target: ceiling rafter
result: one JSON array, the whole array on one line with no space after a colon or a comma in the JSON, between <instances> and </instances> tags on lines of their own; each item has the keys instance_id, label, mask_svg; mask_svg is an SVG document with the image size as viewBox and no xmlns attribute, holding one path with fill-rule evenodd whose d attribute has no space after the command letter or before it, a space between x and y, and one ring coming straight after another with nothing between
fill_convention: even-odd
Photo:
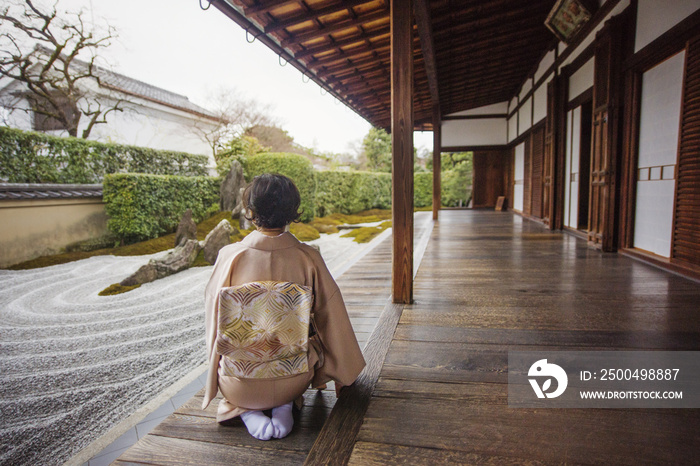
<instances>
[{"instance_id":1,"label":"ceiling rafter","mask_svg":"<svg viewBox=\"0 0 700 466\"><path fill-rule=\"evenodd\" d=\"M435 58L435 51L432 27L428 2L430 0L414 0L414 14L422 49L425 70L427 74L430 94L433 104L437 110L439 116L440 101L439 96L437 70Z\"/></svg>"},{"instance_id":2,"label":"ceiling rafter","mask_svg":"<svg viewBox=\"0 0 700 466\"><path fill-rule=\"evenodd\" d=\"M390 34L390 27L383 27L373 30L364 32L359 35L346 38L331 42L331 43L320 44L302 51L295 53L295 58L299 59L303 59L307 57L334 49L362 42L374 38Z\"/></svg>"},{"instance_id":3,"label":"ceiling rafter","mask_svg":"<svg viewBox=\"0 0 700 466\"><path fill-rule=\"evenodd\" d=\"M275 21L265 26L264 31L266 34L273 33L294 25L314 20L320 17L336 13L364 3L368 3L372 0L344 0L339 3L315 10L312 10L303 14L284 19L279 21Z\"/></svg>"},{"instance_id":4,"label":"ceiling rafter","mask_svg":"<svg viewBox=\"0 0 700 466\"><path fill-rule=\"evenodd\" d=\"M439 102L442 115L510 99L552 43L552 36L542 23L556 0L535 0L514 3L510 0L414 0L414 16L416 20L414 43L414 126L430 126L435 101ZM213 0L213 4L223 11L233 7L246 21L227 12L231 18L286 60L373 124L386 128L390 122L390 39L388 0ZM426 37L432 37L432 54Z\"/></svg>"},{"instance_id":5,"label":"ceiling rafter","mask_svg":"<svg viewBox=\"0 0 700 466\"><path fill-rule=\"evenodd\" d=\"M244 6L243 9L244 15L248 16L266 13L275 8L286 4L298 2L298 0L267 0L256 4L251 6Z\"/></svg>"},{"instance_id":6,"label":"ceiling rafter","mask_svg":"<svg viewBox=\"0 0 700 466\"><path fill-rule=\"evenodd\" d=\"M341 31L366 24L371 22L378 21L388 16L388 11L384 10L380 10L375 12L349 19L336 23L325 25L321 28L297 34L293 34L288 38L283 40L280 44L284 47L288 47L294 45L300 45L305 42L325 36L335 32Z\"/></svg>"},{"instance_id":7,"label":"ceiling rafter","mask_svg":"<svg viewBox=\"0 0 700 466\"><path fill-rule=\"evenodd\" d=\"M343 49L339 49L333 54L307 61L308 66L314 68L314 69L329 63L334 63L346 58L351 58L358 55L374 52L391 54L389 48L390 42L389 37L385 38L379 39L371 43L371 46L367 47L355 47L347 50ZM417 36L414 40L414 46L415 54L420 53L420 42Z\"/></svg>"}]
</instances>

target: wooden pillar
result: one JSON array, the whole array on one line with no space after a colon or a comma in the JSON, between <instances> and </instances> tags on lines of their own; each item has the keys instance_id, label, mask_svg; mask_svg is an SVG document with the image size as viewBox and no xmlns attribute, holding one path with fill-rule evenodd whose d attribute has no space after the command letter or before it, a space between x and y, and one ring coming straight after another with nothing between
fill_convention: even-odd
<instances>
[{"instance_id":1,"label":"wooden pillar","mask_svg":"<svg viewBox=\"0 0 700 466\"><path fill-rule=\"evenodd\" d=\"M433 195L432 199L433 209L433 220L438 220L438 215L441 205L441 119L439 109L435 106L433 112Z\"/></svg>"},{"instance_id":2,"label":"wooden pillar","mask_svg":"<svg viewBox=\"0 0 700 466\"><path fill-rule=\"evenodd\" d=\"M412 280L413 268L413 82L413 56L412 23L413 15L412 0L391 0L391 127L392 149L392 212L393 230L392 281L392 302L407 304L412 302L413 286Z\"/></svg>"}]
</instances>

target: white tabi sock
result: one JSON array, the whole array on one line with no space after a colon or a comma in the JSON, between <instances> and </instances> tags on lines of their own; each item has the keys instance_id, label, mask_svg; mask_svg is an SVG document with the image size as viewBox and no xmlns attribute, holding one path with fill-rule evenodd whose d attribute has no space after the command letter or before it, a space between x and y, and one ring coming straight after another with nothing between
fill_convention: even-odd
<instances>
[{"instance_id":1,"label":"white tabi sock","mask_svg":"<svg viewBox=\"0 0 700 466\"><path fill-rule=\"evenodd\" d=\"M241 418L250 434L255 438L259 440L268 440L272 437L274 429L270 418L265 415L262 411L246 411L240 415Z\"/></svg>"},{"instance_id":2,"label":"white tabi sock","mask_svg":"<svg viewBox=\"0 0 700 466\"><path fill-rule=\"evenodd\" d=\"M272 409L272 417L271 421L274 429L273 432L273 437L280 439L286 437L291 432L294 422L292 410L293 406L293 402L283 405Z\"/></svg>"}]
</instances>

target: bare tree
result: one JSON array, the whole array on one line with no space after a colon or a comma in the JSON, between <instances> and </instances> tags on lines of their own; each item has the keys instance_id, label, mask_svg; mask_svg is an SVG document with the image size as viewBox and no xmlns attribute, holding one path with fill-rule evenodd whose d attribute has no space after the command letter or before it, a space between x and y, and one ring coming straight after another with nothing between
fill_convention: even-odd
<instances>
[{"instance_id":1,"label":"bare tree","mask_svg":"<svg viewBox=\"0 0 700 466\"><path fill-rule=\"evenodd\" d=\"M207 142L212 149L214 155L223 148L233 139L241 136L249 129L256 126L270 126L275 125L275 119L271 116L272 110L270 104L263 104L253 98L243 97L236 89L226 88L219 88L208 96L208 103L207 108L218 118L220 123L214 127L195 124L193 130L202 140Z\"/></svg>"},{"instance_id":2,"label":"bare tree","mask_svg":"<svg viewBox=\"0 0 700 466\"><path fill-rule=\"evenodd\" d=\"M65 129L69 135L77 137L81 118L87 118L80 137L87 138L95 125L105 123L107 115L113 112L123 111L121 99L108 96L108 90L101 88L101 70L95 63L99 51L106 46L116 37L115 30L108 25L106 31L97 32L83 19L83 11L73 14L58 12L56 2L50 11L43 11L31 0L15 1L0 8L0 76L22 84L20 91L7 95L3 105L7 108L32 112L41 129ZM28 103L28 107L20 104L24 100Z\"/></svg>"}]
</instances>

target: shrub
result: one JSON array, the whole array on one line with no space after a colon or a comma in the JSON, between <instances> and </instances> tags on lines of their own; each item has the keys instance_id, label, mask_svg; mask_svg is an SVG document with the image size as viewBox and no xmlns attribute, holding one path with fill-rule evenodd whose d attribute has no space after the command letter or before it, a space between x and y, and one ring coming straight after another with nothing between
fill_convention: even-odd
<instances>
[{"instance_id":1,"label":"shrub","mask_svg":"<svg viewBox=\"0 0 700 466\"><path fill-rule=\"evenodd\" d=\"M287 153L266 153L255 155L242 159L246 181L249 182L256 176L265 173L275 173L284 175L292 179L299 190L301 197L301 208L303 212L301 218L301 222L307 222L312 220L315 215L316 181L314 175L314 170L310 161L302 155Z\"/></svg>"},{"instance_id":2,"label":"shrub","mask_svg":"<svg viewBox=\"0 0 700 466\"><path fill-rule=\"evenodd\" d=\"M350 214L374 208L387 209L391 207L391 174L371 172L321 171L316 173L316 209L319 217L325 216L336 213Z\"/></svg>"},{"instance_id":3,"label":"shrub","mask_svg":"<svg viewBox=\"0 0 700 466\"><path fill-rule=\"evenodd\" d=\"M441 187L442 205L454 207L459 205L460 199L465 207L468 200L471 196L471 172L467 172L460 170L448 170L442 172Z\"/></svg>"},{"instance_id":4,"label":"shrub","mask_svg":"<svg viewBox=\"0 0 700 466\"><path fill-rule=\"evenodd\" d=\"M203 176L207 174L207 157L180 152L159 150L141 147L102 143L69 137L65 138L4 127L0 127L0 179L13 183L99 183L106 174L126 172L189 176Z\"/></svg>"},{"instance_id":5,"label":"shrub","mask_svg":"<svg viewBox=\"0 0 700 466\"><path fill-rule=\"evenodd\" d=\"M198 222L217 211L220 179L209 177L189 177L162 175L124 174L106 175L103 184L103 199L106 204L105 209L109 217L108 226L113 233L124 242L134 242L156 237L164 233L172 232L177 226L185 210L192 209L193 219Z\"/></svg>"},{"instance_id":6,"label":"shrub","mask_svg":"<svg viewBox=\"0 0 700 466\"><path fill-rule=\"evenodd\" d=\"M432 172L414 173L414 207L418 208L432 205L432 192L433 176Z\"/></svg>"}]
</instances>

